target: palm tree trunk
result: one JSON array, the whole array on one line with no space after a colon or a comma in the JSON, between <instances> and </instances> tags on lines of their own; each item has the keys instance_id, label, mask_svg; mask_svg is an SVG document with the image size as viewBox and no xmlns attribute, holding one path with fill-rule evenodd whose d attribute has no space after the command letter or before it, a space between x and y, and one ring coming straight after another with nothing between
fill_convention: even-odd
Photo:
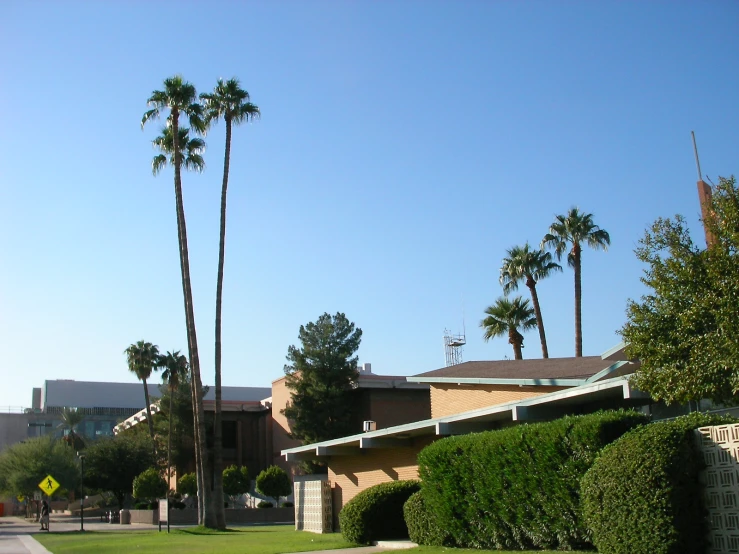
<instances>
[{"instance_id":1,"label":"palm tree trunk","mask_svg":"<svg viewBox=\"0 0 739 554\"><path fill-rule=\"evenodd\" d=\"M514 351L514 360L522 360L523 336L515 329L509 329L509 342L512 346Z\"/></svg>"},{"instance_id":2,"label":"palm tree trunk","mask_svg":"<svg viewBox=\"0 0 739 554\"><path fill-rule=\"evenodd\" d=\"M172 416L173 400L173 391L171 385L170 387L169 412L168 416L169 420L168 440L167 449L167 475L168 489L171 489L171 454L172 434L173 414ZM171 375L170 377L170 385L171 383Z\"/></svg>"},{"instance_id":3,"label":"palm tree trunk","mask_svg":"<svg viewBox=\"0 0 739 554\"><path fill-rule=\"evenodd\" d=\"M221 198L220 229L216 300L215 331L215 407L214 430L214 499L217 523L219 529L226 529L223 489L223 463L222 418L221 362L222 356L221 346L222 308L222 298L224 271L226 227L227 193L230 159L231 134L232 128L231 120L226 117L226 137Z\"/></svg>"},{"instance_id":4,"label":"palm tree trunk","mask_svg":"<svg viewBox=\"0 0 739 554\"><path fill-rule=\"evenodd\" d=\"M542 351L542 357L546 359L549 357L542 315L541 314L537 291L536 290L536 281L531 276L527 276L526 285L530 290L538 328Z\"/></svg>"},{"instance_id":5,"label":"palm tree trunk","mask_svg":"<svg viewBox=\"0 0 739 554\"><path fill-rule=\"evenodd\" d=\"M145 396L147 420L151 438L154 439L154 431L153 427L152 416L150 406L150 400L148 388L147 383L145 378L142 379L144 388Z\"/></svg>"},{"instance_id":6,"label":"palm tree trunk","mask_svg":"<svg viewBox=\"0 0 739 554\"><path fill-rule=\"evenodd\" d=\"M189 258L185 217L181 181L181 163L178 140L178 120L179 114L177 110L172 110L172 125L175 159L174 167L176 204L180 236L180 245L181 268L185 301L187 335L195 396L194 415L194 421L196 429L196 451L200 453L200 464L204 475L205 457L206 451L202 386L193 306L189 264ZM203 525L208 528L215 528L215 519L212 507L212 496L207 476L204 480L202 489L198 491L203 503Z\"/></svg>"},{"instance_id":7,"label":"palm tree trunk","mask_svg":"<svg viewBox=\"0 0 739 554\"><path fill-rule=\"evenodd\" d=\"M575 343L576 357L582 357L582 325L581 302L581 249L580 245L576 243L573 248L574 267L575 305Z\"/></svg>"}]
</instances>

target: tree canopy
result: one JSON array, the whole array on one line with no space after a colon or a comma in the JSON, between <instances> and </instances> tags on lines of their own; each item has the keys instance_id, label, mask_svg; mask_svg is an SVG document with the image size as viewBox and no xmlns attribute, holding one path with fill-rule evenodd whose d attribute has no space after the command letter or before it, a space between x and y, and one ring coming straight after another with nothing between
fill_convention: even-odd
<instances>
[{"instance_id":1,"label":"tree canopy","mask_svg":"<svg viewBox=\"0 0 739 554\"><path fill-rule=\"evenodd\" d=\"M248 471L246 466L237 467L236 465L232 465L223 470L223 485L224 493L232 497L240 495L249 492L250 482L248 475Z\"/></svg>"},{"instance_id":2,"label":"tree canopy","mask_svg":"<svg viewBox=\"0 0 739 554\"><path fill-rule=\"evenodd\" d=\"M64 442L50 435L29 439L11 446L4 450L0 456L0 492L12 496L21 494L31 497L38 489L38 484L49 475L53 476L64 489L73 490L79 484L80 471L76 456L76 452Z\"/></svg>"},{"instance_id":3,"label":"tree canopy","mask_svg":"<svg viewBox=\"0 0 739 554\"><path fill-rule=\"evenodd\" d=\"M627 309L627 321L620 333L628 344L627 355L640 359L641 365L632 377L634 386L669 404L707 398L719 403L737 404L736 394L739 389L739 317L739 194L735 179L722 179L714 189L710 212L713 216L704 223L716 238L716 243L708 249L702 249L693 242L684 218L678 215L671 219L658 219L646 232L635 252L639 260L647 264L641 281L650 289L639 301L630 300Z\"/></svg>"},{"instance_id":4,"label":"tree canopy","mask_svg":"<svg viewBox=\"0 0 739 554\"><path fill-rule=\"evenodd\" d=\"M292 487L290 479L286 472L278 466L271 466L264 470L257 476L256 483L256 488L258 492L267 496L275 498L279 505L279 496L288 496L292 491Z\"/></svg>"},{"instance_id":5,"label":"tree canopy","mask_svg":"<svg viewBox=\"0 0 739 554\"><path fill-rule=\"evenodd\" d=\"M302 440L306 444L337 438L352 433L353 398L349 393L358 380L357 359L355 355L361 342L362 330L358 328L341 313L332 316L325 312L317 321L300 327L299 336L302 347L289 346L287 359L290 363L284 366L287 386L291 393L290 403L282 412L291 421L291 437Z\"/></svg>"}]
</instances>

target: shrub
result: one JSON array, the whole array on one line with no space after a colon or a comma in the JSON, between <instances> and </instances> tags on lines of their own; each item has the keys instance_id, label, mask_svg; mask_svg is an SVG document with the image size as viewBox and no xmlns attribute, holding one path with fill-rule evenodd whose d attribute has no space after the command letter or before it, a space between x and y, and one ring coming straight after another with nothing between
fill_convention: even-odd
<instances>
[{"instance_id":1,"label":"shrub","mask_svg":"<svg viewBox=\"0 0 739 554\"><path fill-rule=\"evenodd\" d=\"M698 479L698 473L702 466L702 460L694 444L692 430L703 426L733 423L735 419L706 414L694 413L671 421L660 421L630 432L604 450L582 481L582 501L585 520L592 533L592 542L602 554L695 554L705 552L707 531L704 515L703 495Z\"/></svg>"},{"instance_id":2,"label":"shrub","mask_svg":"<svg viewBox=\"0 0 739 554\"><path fill-rule=\"evenodd\" d=\"M589 535L582 519L579 495L581 478L590 467L599 451L629 430L648 421L647 415L622 410L601 412L583 416L569 416L550 422L515 426L499 430L442 439L426 447L419 455L419 468L426 507L434 514L440 527L450 534L456 547L512 550L545 549L576 549L589 547Z\"/></svg>"},{"instance_id":3,"label":"shrub","mask_svg":"<svg viewBox=\"0 0 739 554\"><path fill-rule=\"evenodd\" d=\"M292 502L286 501L281 504L281 507L286 508L290 508L294 507L294 503Z\"/></svg>"},{"instance_id":4,"label":"shrub","mask_svg":"<svg viewBox=\"0 0 739 554\"><path fill-rule=\"evenodd\" d=\"M223 470L223 490L225 494L231 497L240 495L249 492L250 487L250 483L246 466L237 467L236 465L232 465Z\"/></svg>"},{"instance_id":5,"label":"shrub","mask_svg":"<svg viewBox=\"0 0 739 554\"><path fill-rule=\"evenodd\" d=\"M168 487L166 482L161 476L158 470L154 468L149 468L137 476L133 481L133 496L137 498L142 498L151 499L163 497L168 493Z\"/></svg>"},{"instance_id":6,"label":"shrub","mask_svg":"<svg viewBox=\"0 0 739 554\"><path fill-rule=\"evenodd\" d=\"M277 466L271 466L264 470L257 476L256 483L256 488L259 493L274 498L279 502L279 497L289 495L292 491L292 485L289 477L283 469Z\"/></svg>"},{"instance_id":7,"label":"shrub","mask_svg":"<svg viewBox=\"0 0 739 554\"><path fill-rule=\"evenodd\" d=\"M273 503L268 501L261 501L257 504L257 508L261 508L263 509L268 508L272 508L273 507Z\"/></svg>"},{"instance_id":8,"label":"shrub","mask_svg":"<svg viewBox=\"0 0 739 554\"><path fill-rule=\"evenodd\" d=\"M134 509L139 510L154 510L158 508L158 502L144 501L139 501L134 504Z\"/></svg>"},{"instance_id":9,"label":"shrub","mask_svg":"<svg viewBox=\"0 0 739 554\"><path fill-rule=\"evenodd\" d=\"M411 495L403 506L404 519L407 526L410 539L414 542L420 545L439 546L452 546L453 542L450 535L440 526L433 513L428 510L423 497L423 489Z\"/></svg>"},{"instance_id":10,"label":"shrub","mask_svg":"<svg viewBox=\"0 0 739 554\"><path fill-rule=\"evenodd\" d=\"M177 481L177 488L179 493L191 496L197 495L197 477L195 473L191 473L185 474Z\"/></svg>"},{"instance_id":11,"label":"shrub","mask_svg":"<svg viewBox=\"0 0 739 554\"><path fill-rule=\"evenodd\" d=\"M339 513L339 520L342 536L349 542L359 544L368 544L376 540L403 538L408 537L408 532L403 515L403 505L413 493L421 489L418 481L398 481L380 484L369 488L359 493L346 504Z\"/></svg>"}]
</instances>

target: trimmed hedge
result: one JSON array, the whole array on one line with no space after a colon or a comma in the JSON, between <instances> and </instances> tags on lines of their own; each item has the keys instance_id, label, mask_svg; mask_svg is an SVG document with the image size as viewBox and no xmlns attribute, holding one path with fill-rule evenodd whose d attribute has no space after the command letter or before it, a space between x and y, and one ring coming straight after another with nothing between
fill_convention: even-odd
<instances>
[{"instance_id":1,"label":"trimmed hedge","mask_svg":"<svg viewBox=\"0 0 739 554\"><path fill-rule=\"evenodd\" d=\"M583 416L568 416L552 422L523 425L482 433L446 438L429 445L419 455L419 469L425 503L437 520L439 526L450 534L455 546L468 548L513 550L540 549L580 549L590 547L589 536L581 515L580 498L580 479L590 467L601 449L628 431L649 421L646 415L630 411L621 410L600 412Z\"/></svg>"},{"instance_id":2,"label":"trimmed hedge","mask_svg":"<svg viewBox=\"0 0 739 554\"><path fill-rule=\"evenodd\" d=\"M371 487L359 493L346 504L339 513L339 521L343 538L349 542L359 544L369 544L373 541L390 539L407 538L408 532L403 515L403 506L411 495L421 489L417 480L384 483Z\"/></svg>"},{"instance_id":3,"label":"trimmed hedge","mask_svg":"<svg viewBox=\"0 0 739 554\"><path fill-rule=\"evenodd\" d=\"M433 546L453 546L453 542L449 534L438 523L433 513L427 509L423 496L423 489L411 495L404 505L403 509L405 522L407 526L410 540L418 544Z\"/></svg>"},{"instance_id":4,"label":"trimmed hedge","mask_svg":"<svg viewBox=\"0 0 739 554\"><path fill-rule=\"evenodd\" d=\"M707 531L702 491L697 474L704 464L694 444L692 429L705 426L735 423L737 419L707 414L695 413L670 421L656 422L627 434L604 450L582 481L583 514L592 534L592 541L601 554L696 554L705 552Z\"/></svg>"}]
</instances>

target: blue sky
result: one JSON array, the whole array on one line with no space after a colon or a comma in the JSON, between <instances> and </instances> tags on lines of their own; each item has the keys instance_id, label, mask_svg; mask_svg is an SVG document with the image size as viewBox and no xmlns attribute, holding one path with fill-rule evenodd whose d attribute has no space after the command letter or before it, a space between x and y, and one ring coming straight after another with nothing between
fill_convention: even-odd
<instances>
[{"instance_id":1,"label":"blue sky","mask_svg":"<svg viewBox=\"0 0 739 554\"><path fill-rule=\"evenodd\" d=\"M468 332L464 360L512 358L506 338L484 343L478 321L501 293L497 276L506 249L527 242L538 244L556 215L578 205L612 236L609 252L586 251L583 260L584 354L595 356L618 342L627 300L642 295L641 268L632 251L645 229L656 217L684 214L700 240L696 178L690 131L697 133L703 172L714 180L736 173L739 121L736 102L739 4L732 2L396 2L332 2L5 2L0 27L0 102L6 131L0 135L0 355L3 379L0 406L29 406L32 388L51 378L132 382L122 350L142 338L169 350L186 350L171 171L151 176L152 140L160 126L139 129L147 97L166 77L179 73L205 93L220 77L238 76L263 114L261 121L235 128L232 151L224 308L224 385L265 386L282 375L288 345L295 344L299 327L324 313L342 311L364 331L359 357L378 373L408 375L443 367L443 329ZM198 337L204 382L213 383L213 326L224 127L220 124L207 135L206 172L183 177ZM551 356L573 356L573 276L569 268L538 286ZM524 357L541 357L535 330L526 334Z\"/></svg>"}]
</instances>

